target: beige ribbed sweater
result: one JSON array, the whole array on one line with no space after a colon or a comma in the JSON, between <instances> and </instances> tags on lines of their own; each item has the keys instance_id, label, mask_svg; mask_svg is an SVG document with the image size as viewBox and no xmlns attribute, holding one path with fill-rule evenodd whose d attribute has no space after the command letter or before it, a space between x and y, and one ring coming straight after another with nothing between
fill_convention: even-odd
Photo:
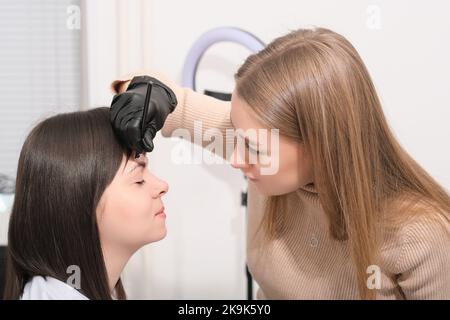
<instances>
[{"instance_id":1,"label":"beige ribbed sweater","mask_svg":"<svg viewBox=\"0 0 450 320\"><path fill-rule=\"evenodd\" d=\"M262 218L264 210L264 198L250 181L248 192L247 262L251 273L260 288L257 294L257 299L359 299L355 271L346 242L333 239L328 228L327 218L321 206L318 195L313 186L306 186L289 195L285 225L289 226L279 238L263 245L261 234L255 232ZM450 299L450 226L445 227L419 218L408 223L385 236L381 249L381 288L376 290L378 299ZM218 128L225 136L225 130L233 128L230 122L230 104L180 87L164 78L164 80L176 93L178 100L178 107L167 119L162 132L163 136L170 136L176 128L186 128L194 135L194 121L202 121L203 129Z\"/></svg>"}]
</instances>

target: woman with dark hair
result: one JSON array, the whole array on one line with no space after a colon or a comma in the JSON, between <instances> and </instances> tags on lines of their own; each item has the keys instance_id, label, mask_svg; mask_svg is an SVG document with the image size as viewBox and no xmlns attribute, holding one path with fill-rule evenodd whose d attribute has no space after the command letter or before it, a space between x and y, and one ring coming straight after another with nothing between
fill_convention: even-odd
<instances>
[{"instance_id":1,"label":"woman with dark hair","mask_svg":"<svg viewBox=\"0 0 450 320\"><path fill-rule=\"evenodd\" d=\"M22 148L18 166L15 195L8 233L7 271L4 299L125 299L126 295L120 277L121 273L130 257L142 246L163 239L166 234L164 207L161 198L168 190L168 185L151 174L147 168L147 160L145 152L136 158L135 153L117 139L110 122L110 109L105 107L83 111L56 115L41 122L31 131Z\"/></svg>"}]
</instances>

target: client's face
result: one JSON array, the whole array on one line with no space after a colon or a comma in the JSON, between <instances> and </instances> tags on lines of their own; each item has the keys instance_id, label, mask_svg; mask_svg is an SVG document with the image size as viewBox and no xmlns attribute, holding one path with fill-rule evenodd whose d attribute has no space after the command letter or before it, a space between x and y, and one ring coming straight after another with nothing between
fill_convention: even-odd
<instances>
[{"instance_id":1,"label":"client's face","mask_svg":"<svg viewBox=\"0 0 450 320\"><path fill-rule=\"evenodd\" d=\"M168 190L168 184L151 174L147 167L148 160L145 154L141 154L139 158L135 159L133 154L125 166L125 155L121 165L112 182L106 189L101 199L97 209L97 218L102 245L103 247L108 246L117 247L129 250L136 250L146 244L160 240L164 238L166 234L165 216L162 197Z\"/></svg>"}]
</instances>

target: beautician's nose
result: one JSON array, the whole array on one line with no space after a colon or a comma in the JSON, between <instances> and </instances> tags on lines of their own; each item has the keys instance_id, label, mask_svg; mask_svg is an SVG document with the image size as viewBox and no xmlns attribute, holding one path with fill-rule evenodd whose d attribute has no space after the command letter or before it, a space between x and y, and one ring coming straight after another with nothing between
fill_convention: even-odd
<instances>
[{"instance_id":1,"label":"beautician's nose","mask_svg":"<svg viewBox=\"0 0 450 320\"><path fill-rule=\"evenodd\" d=\"M168 192L169 187L167 182L156 177L157 176L152 176L152 187L153 185L152 192L152 197L155 198L161 197Z\"/></svg>"}]
</instances>

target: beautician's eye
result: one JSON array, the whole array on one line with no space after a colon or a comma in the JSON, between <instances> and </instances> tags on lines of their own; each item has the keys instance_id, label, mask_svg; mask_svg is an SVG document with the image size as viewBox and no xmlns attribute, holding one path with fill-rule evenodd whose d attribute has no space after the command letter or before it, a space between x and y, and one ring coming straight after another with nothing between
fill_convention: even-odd
<instances>
[{"instance_id":1,"label":"beautician's eye","mask_svg":"<svg viewBox=\"0 0 450 320\"><path fill-rule=\"evenodd\" d=\"M245 143L246 148L250 151L250 152L255 153L258 155L259 155L259 150L254 150L256 149L250 148L250 147L247 141Z\"/></svg>"},{"instance_id":2,"label":"beautician's eye","mask_svg":"<svg viewBox=\"0 0 450 320\"><path fill-rule=\"evenodd\" d=\"M141 185L145 183L145 180L142 180L135 183Z\"/></svg>"}]
</instances>

